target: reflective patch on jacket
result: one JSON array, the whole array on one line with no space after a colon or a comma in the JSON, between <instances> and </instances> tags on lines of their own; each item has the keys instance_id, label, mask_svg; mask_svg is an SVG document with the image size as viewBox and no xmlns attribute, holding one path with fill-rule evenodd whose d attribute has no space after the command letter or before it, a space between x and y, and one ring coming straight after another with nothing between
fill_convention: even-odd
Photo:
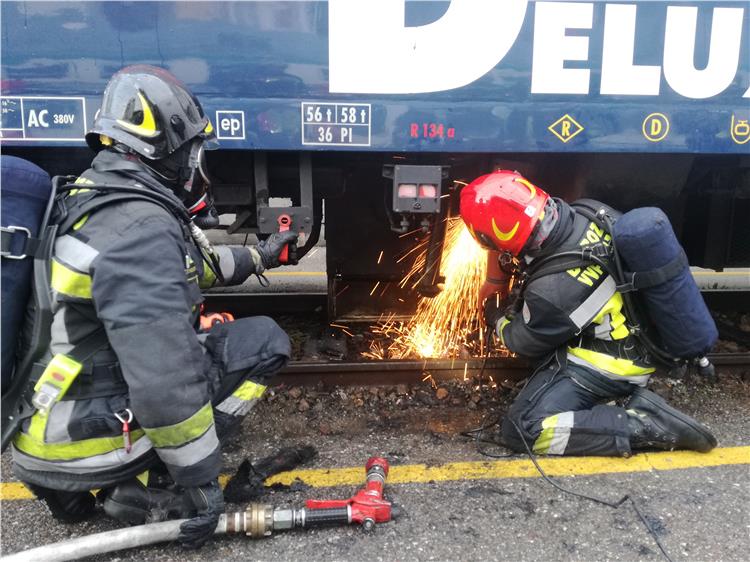
<instances>
[{"instance_id":1,"label":"reflective patch on jacket","mask_svg":"<svg viewBox=\"0 0 750 562\"><path fill-rule=\"evenodd\" d=\"M58 238L55 243L51 267L51 285L54 291L60 296L71 298L77 300L92 300L92 279L90 273L91 265L99 253L96 249L71 235L65 235Z\"/></svg>"}]
</instances>

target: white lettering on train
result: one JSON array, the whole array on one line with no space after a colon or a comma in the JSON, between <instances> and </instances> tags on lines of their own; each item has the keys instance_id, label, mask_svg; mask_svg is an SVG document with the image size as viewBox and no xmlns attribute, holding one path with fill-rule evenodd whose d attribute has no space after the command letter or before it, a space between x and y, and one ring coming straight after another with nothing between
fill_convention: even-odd
<instances>
[{"instance_id":1,"label":"white lettering on train","mask_svg":"<svg viewBox=\"0 0 750 562\"><path fill-rule=\"evenodd\" d=\"M517 38L525 17L528 0L452 0L445 14L436 21L424 26L405 26L405 0L329 0L329 88L331 92L400 94L442 91L457 88L473 82L494 68L505 56Z\"/></svg>"},{"instance_id":2,"label":"white lettering on train","mask_svg":"<svg viewBox=\"0 0 750 562\"><path fill-rule=\"evenodd\" d=\"M501 62L518 38L527 10L527 0L480 2L473 0L453 0L444 15L436 21L424 26L404 26L405 0L329 0L329 59L331 92L396 94L436 92L462 87L481 77ZM635 64L637 4L605 4L600 94L654 96L660 93L663 79L671 89L685 98L702 99L713 97L724 91L735 81L742 51L744 7L715 7L712 12L708 58L704 68L694 67L699 8L693 6L667 5L662 66ZM584 64L591 59L589 33L593 27L595 2L537 1L535 5L530 90L532 94L589 94L591 85L591 67ZM568 68L568 62L575 62L575 68ZM750 97L750 88L742 96Z\"/></svg>"}]
</instances>

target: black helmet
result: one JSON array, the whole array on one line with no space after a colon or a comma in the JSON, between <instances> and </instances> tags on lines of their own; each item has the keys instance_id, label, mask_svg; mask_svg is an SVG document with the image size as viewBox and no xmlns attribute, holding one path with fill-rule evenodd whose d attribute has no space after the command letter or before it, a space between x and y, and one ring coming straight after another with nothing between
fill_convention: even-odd
<instances>
[{"instance_id":1,"label":"black helmet","mask_svg":"<svg viewBox=\"0 0 750 562\"><path fill-rule=\"evenodd\" d=\"M94 124L86 136L87 144L97 152L115 141L124 145L149 160L163 159L174 152L188 141L197 137L207 140L214 140L213 126L205 115L199 102L181 82L166 70L148 65L134 65L123 68L112 77L104 92L101 108L95 118Z\"/></svg>"}]
</instances>

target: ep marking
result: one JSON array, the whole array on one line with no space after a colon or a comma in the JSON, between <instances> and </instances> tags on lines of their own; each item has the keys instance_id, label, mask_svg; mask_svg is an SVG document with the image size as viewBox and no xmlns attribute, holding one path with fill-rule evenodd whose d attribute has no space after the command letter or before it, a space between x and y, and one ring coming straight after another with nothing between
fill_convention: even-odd
<instances>
[{"instance_id":1,"label":"ep marking","mask_svg":"<svg viewBox=\"0 0 750 562\"><path fill-rule=\"evenodd\" d=\"M245 140L245 119L244 111L236 110L216 110L217 139L222 140Z\"/></svg>"}]
</instances>

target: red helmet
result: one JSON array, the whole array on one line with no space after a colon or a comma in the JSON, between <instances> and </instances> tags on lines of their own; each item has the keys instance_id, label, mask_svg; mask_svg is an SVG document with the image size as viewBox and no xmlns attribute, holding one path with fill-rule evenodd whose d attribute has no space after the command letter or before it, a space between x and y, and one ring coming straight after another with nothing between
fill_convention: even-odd
<instances>
[{"instance_id":1,"label":"red helmet","mask_svg":"<svg viewBox=\"0 0 750 562\"><path fill-rule=\"evenodd\" d=\"M460 214L475 239L485 248L495 251L507 251L515 256L519 255L544 213L545 205L549 198L548 194L514 171L500 170L478 178L462 189L460 200Z\"/></svg>"}]
</instances>

